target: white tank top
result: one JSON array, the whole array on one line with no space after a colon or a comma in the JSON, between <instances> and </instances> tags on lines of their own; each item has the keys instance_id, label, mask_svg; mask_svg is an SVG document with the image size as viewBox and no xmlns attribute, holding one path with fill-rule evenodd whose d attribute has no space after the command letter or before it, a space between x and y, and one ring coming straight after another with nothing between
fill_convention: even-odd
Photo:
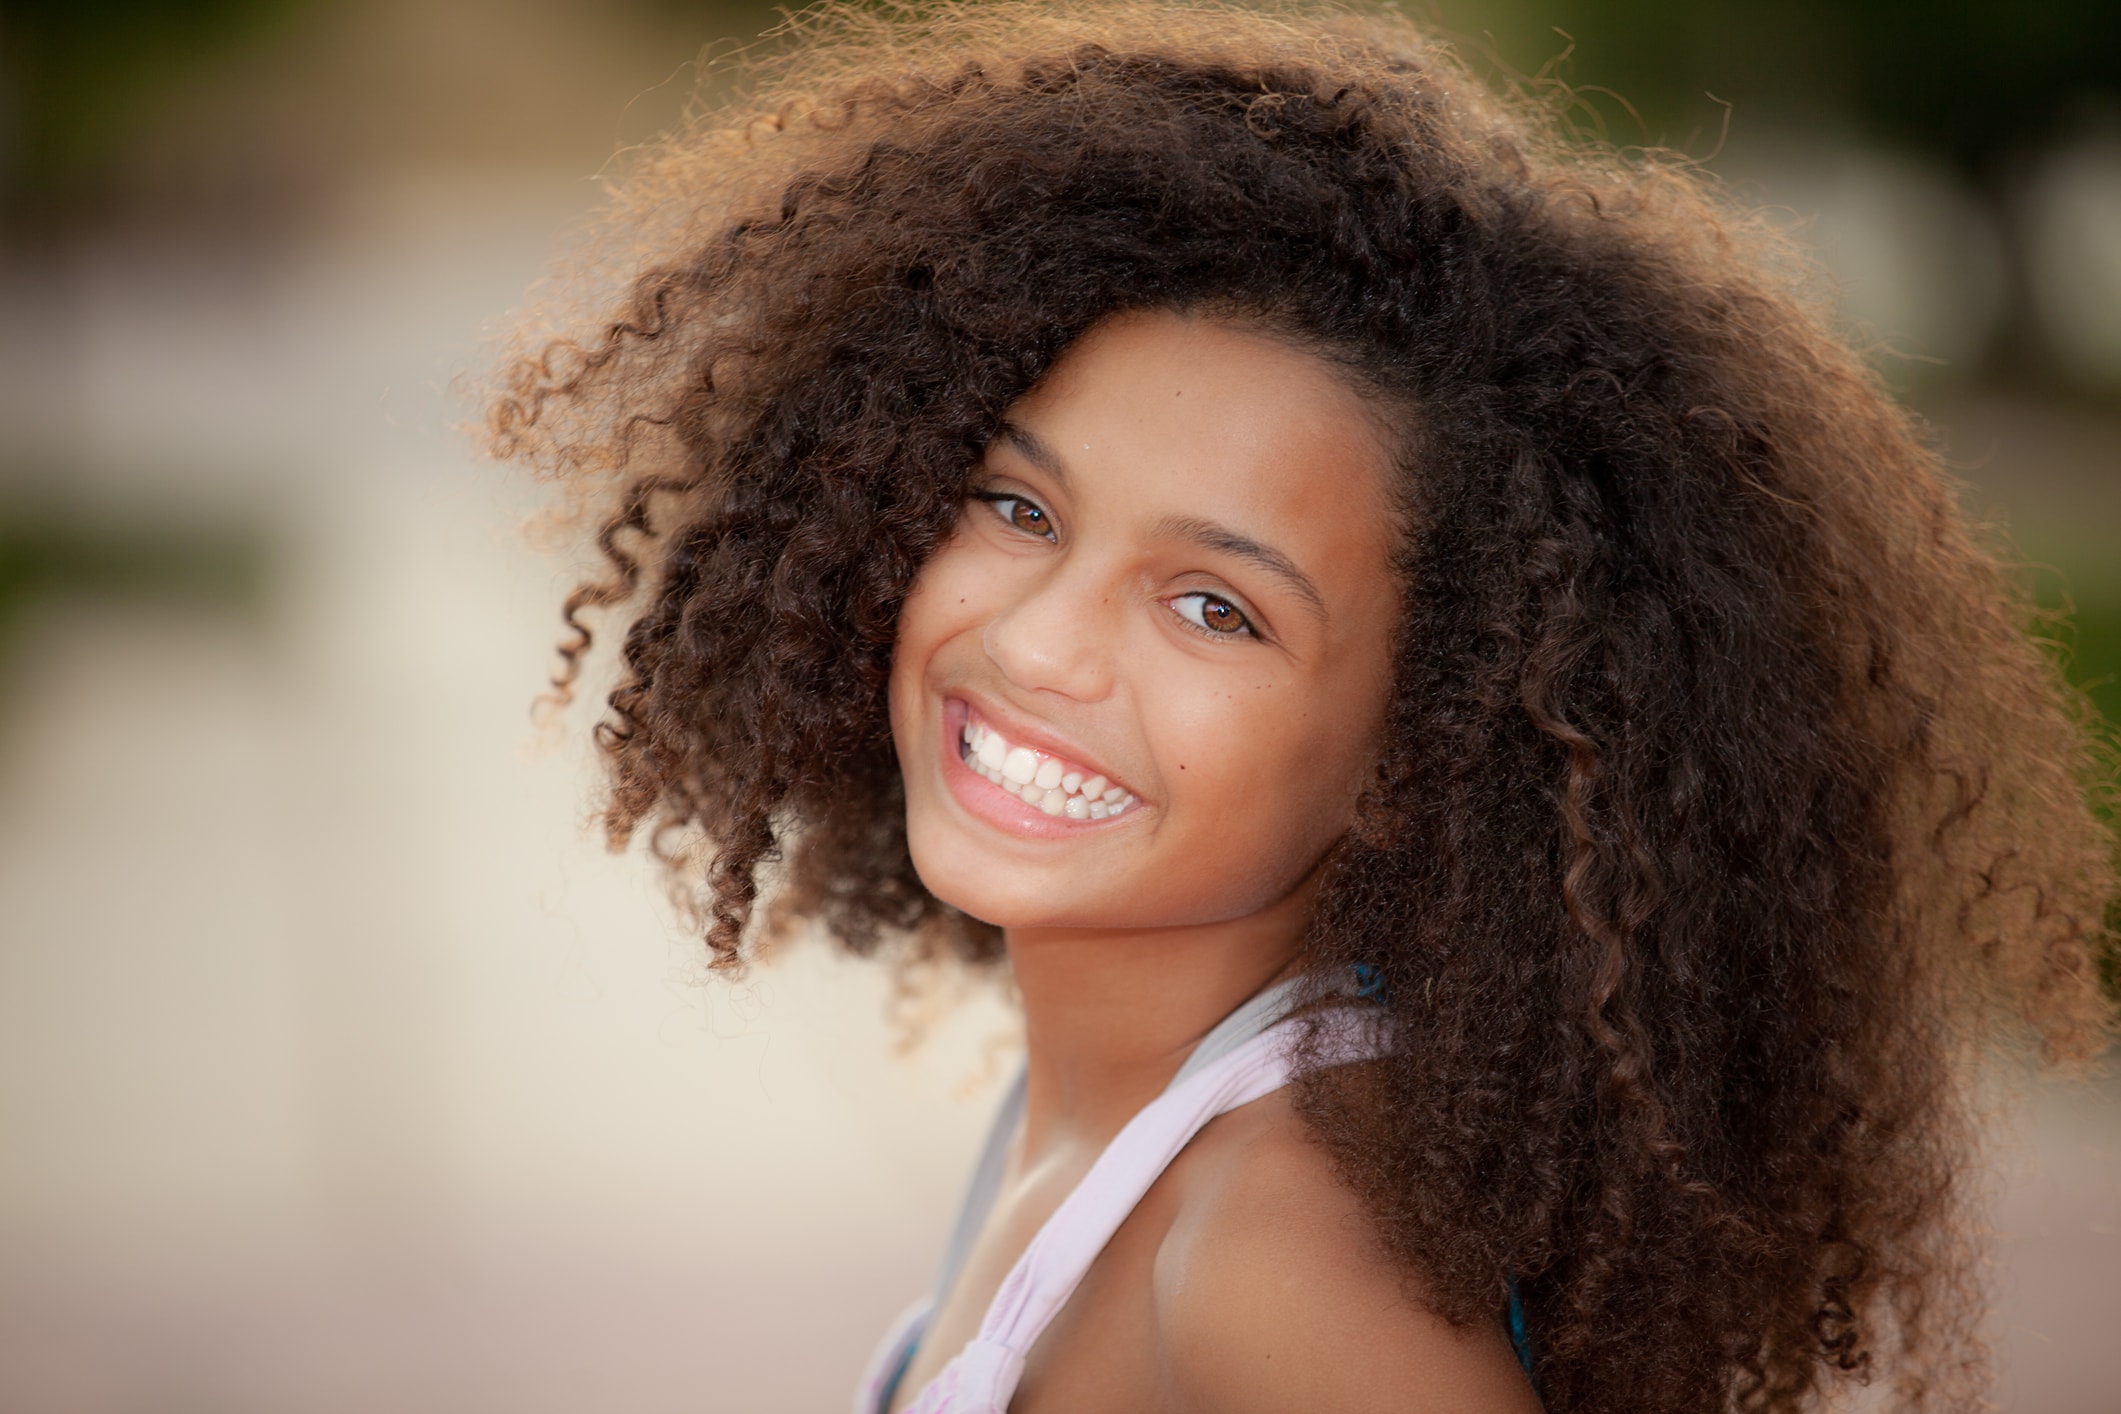
<instances>
[{"instance_id":1,"label":"white tank top","mask_svg":"<svg viewBox=\"0 0 2121 1414\"><path fill-rule=\"evenodd\" d=\"M1158 1177L1198 1131L1217 1116L1280 1089L1291 1080L1291 1047L1304 1021L1282 1019L1301 996L1294 978L1258 994L1219 1024L1195 1049L1164 1092L1131 1119L1037 1233L999 1288L974 1338L906 1405L903 1414L1004 1414L1021 1376L1026 1355L1080 1283L1095 1258ZM995 1198L1008 1146L1022 1111L1023 1079L1020 1073L997 1115L958 1221L937 1289L901 1314L872 1356L853 1401L854 1414L883 1414L883 1405L914 1354L936 1303L954 1279ZM1336 1063L1374 1056L1384 1049L1383 1012L1366 1008L1339 1008L1319 1018L1326 1061Z\"/></svg>"}]
</instances>

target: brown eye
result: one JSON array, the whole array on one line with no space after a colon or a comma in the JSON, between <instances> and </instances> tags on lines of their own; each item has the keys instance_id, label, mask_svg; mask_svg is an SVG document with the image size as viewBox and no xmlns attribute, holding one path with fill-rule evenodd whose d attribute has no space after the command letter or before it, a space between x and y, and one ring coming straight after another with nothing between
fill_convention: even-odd
<instances>
[{"instance_id":1,"label":"brown eye","mask_svg":"<svg viewBox=\"0 0 2121 1414\"><path fill-rule=\"evenodd\" d=\"M1021 496L1003 492L972 492L972 498L989 504L1012 528L1029 535L1052 541L1055 537L1050 516L1035 503Z\"/></svg>"},{"instance_id":2,"label":"brown eye","mask_svg":"<svg viewBox=\"0 0 2121 1414\"><path fill-rule=\"evenodd\" d=\"M1189 623L1210 634L1218 636L1233 636L1253 633L1252 627L1242 611L1226 600L1211 594L1197 592L1178 596L1168 601L1173 609Z\"/></svg>"}]
</instances>

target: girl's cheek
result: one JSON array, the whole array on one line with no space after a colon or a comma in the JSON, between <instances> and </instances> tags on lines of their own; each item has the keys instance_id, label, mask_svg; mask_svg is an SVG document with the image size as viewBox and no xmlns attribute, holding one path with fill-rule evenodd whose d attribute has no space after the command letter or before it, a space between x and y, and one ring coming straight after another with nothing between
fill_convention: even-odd
<instances>
[{"instance_id":1,"label":"girl's cheek","mask_svg":"<svg viewBox=\"0 0 2121 1414\"><path fill-rule=\"evenodd\" d=\"M918 618L912 632L933 644L983 623L1006 597L1011 578L1011 557L995 551L978 537L961 532L932 555L917 578L909 609ZM909 636L902 613L902 638Z\"/></svg>"},{"instance_id":2,"label":"girl's cheek","mask_svg":"<svg viewBox=\"0 0 2121 1414\"><path fill-rule=\"evenodd\" d=\"M892 728L901 752L918 745L908 737L925 731L923 708L926 678L934 666L935 650L951 634L944 619L959 597L951 591L953 540L933 554L916 576L899 610L888 697Z\"/></svg>"},{"instance_id":3,"label":"girl's cheek","mask_svg":"<svg viewBox=\"0 0 2121 1414\"><path fill-rule=\"evenodd\" d=\"M902 649L932 640L944 620L951 616L952 610L964 607L960 584L970 578L963 572L962 563L967 557L961 534L948 541L933 554L918 573L900 611L898 637Z\"/></svg>"},{"instance_id":4,"label":"girl's cheek","mask_svg":"<svg viewBox=\"0 0 2121 1414\"><path fill-rule=\"evenodd\" d=\"M1179 781L1195 816L1205 816L1234 852L1249 852L1263 874L1281 875L1308 869L1318 853L1352 821L1352 804L1367 749L1353 741L1345 722L1360 719L1358 705L1337 683L1260 679L1200 685L1194 712L1164 724L1163 740L1185 745L1174 752L1165 777Z\"/></svg>"}]
</instances>

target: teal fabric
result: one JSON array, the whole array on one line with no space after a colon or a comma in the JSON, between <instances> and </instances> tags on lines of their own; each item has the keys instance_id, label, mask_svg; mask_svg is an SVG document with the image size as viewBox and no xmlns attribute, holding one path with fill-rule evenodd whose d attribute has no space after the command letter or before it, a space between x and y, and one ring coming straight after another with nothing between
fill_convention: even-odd
<instances>
[{"instance_id":1,"label":"teal fabric","mask_svg":"<svg viewBox=\"0 0 2121 1414\"><path fill-rule=\"evenodd\" d=\"M1534 1356L1517 1279L1513 1275L1507 1281L1508 1303L1507 1324L1512 1345L1517 1358L1537 1396L1538 1386L1534 1368Z\"/></svg>"}]
</instances>

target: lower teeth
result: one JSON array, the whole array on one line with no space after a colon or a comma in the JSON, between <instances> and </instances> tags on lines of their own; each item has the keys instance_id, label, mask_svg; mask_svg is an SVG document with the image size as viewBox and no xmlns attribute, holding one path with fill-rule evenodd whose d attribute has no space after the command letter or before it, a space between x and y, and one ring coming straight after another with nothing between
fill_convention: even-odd
<instances>
[{"instance_id":1,"label":"lower teeth","mask_svg":"<svg viewBox=\"0 0 2121 1414\"><path fill-rule=\"evenodd\" d=\"M999 769L988 766L980 760L969 740L961 741L960 755L963 762L972 771L1026 802L1045 809L1044 800L1049 793L1061 795L1062 799L1047 814L1063 815L1070 819L1102 820L1116 813L1133 799L1118 787L1105 788L1102 799L1088 792L1077 794L1064 790L1041 789L1033 782L1018 783L1008 780ZM1104 777L1096 777L1092 783L1102 782Z\"/></svg>"}]
</instances>

